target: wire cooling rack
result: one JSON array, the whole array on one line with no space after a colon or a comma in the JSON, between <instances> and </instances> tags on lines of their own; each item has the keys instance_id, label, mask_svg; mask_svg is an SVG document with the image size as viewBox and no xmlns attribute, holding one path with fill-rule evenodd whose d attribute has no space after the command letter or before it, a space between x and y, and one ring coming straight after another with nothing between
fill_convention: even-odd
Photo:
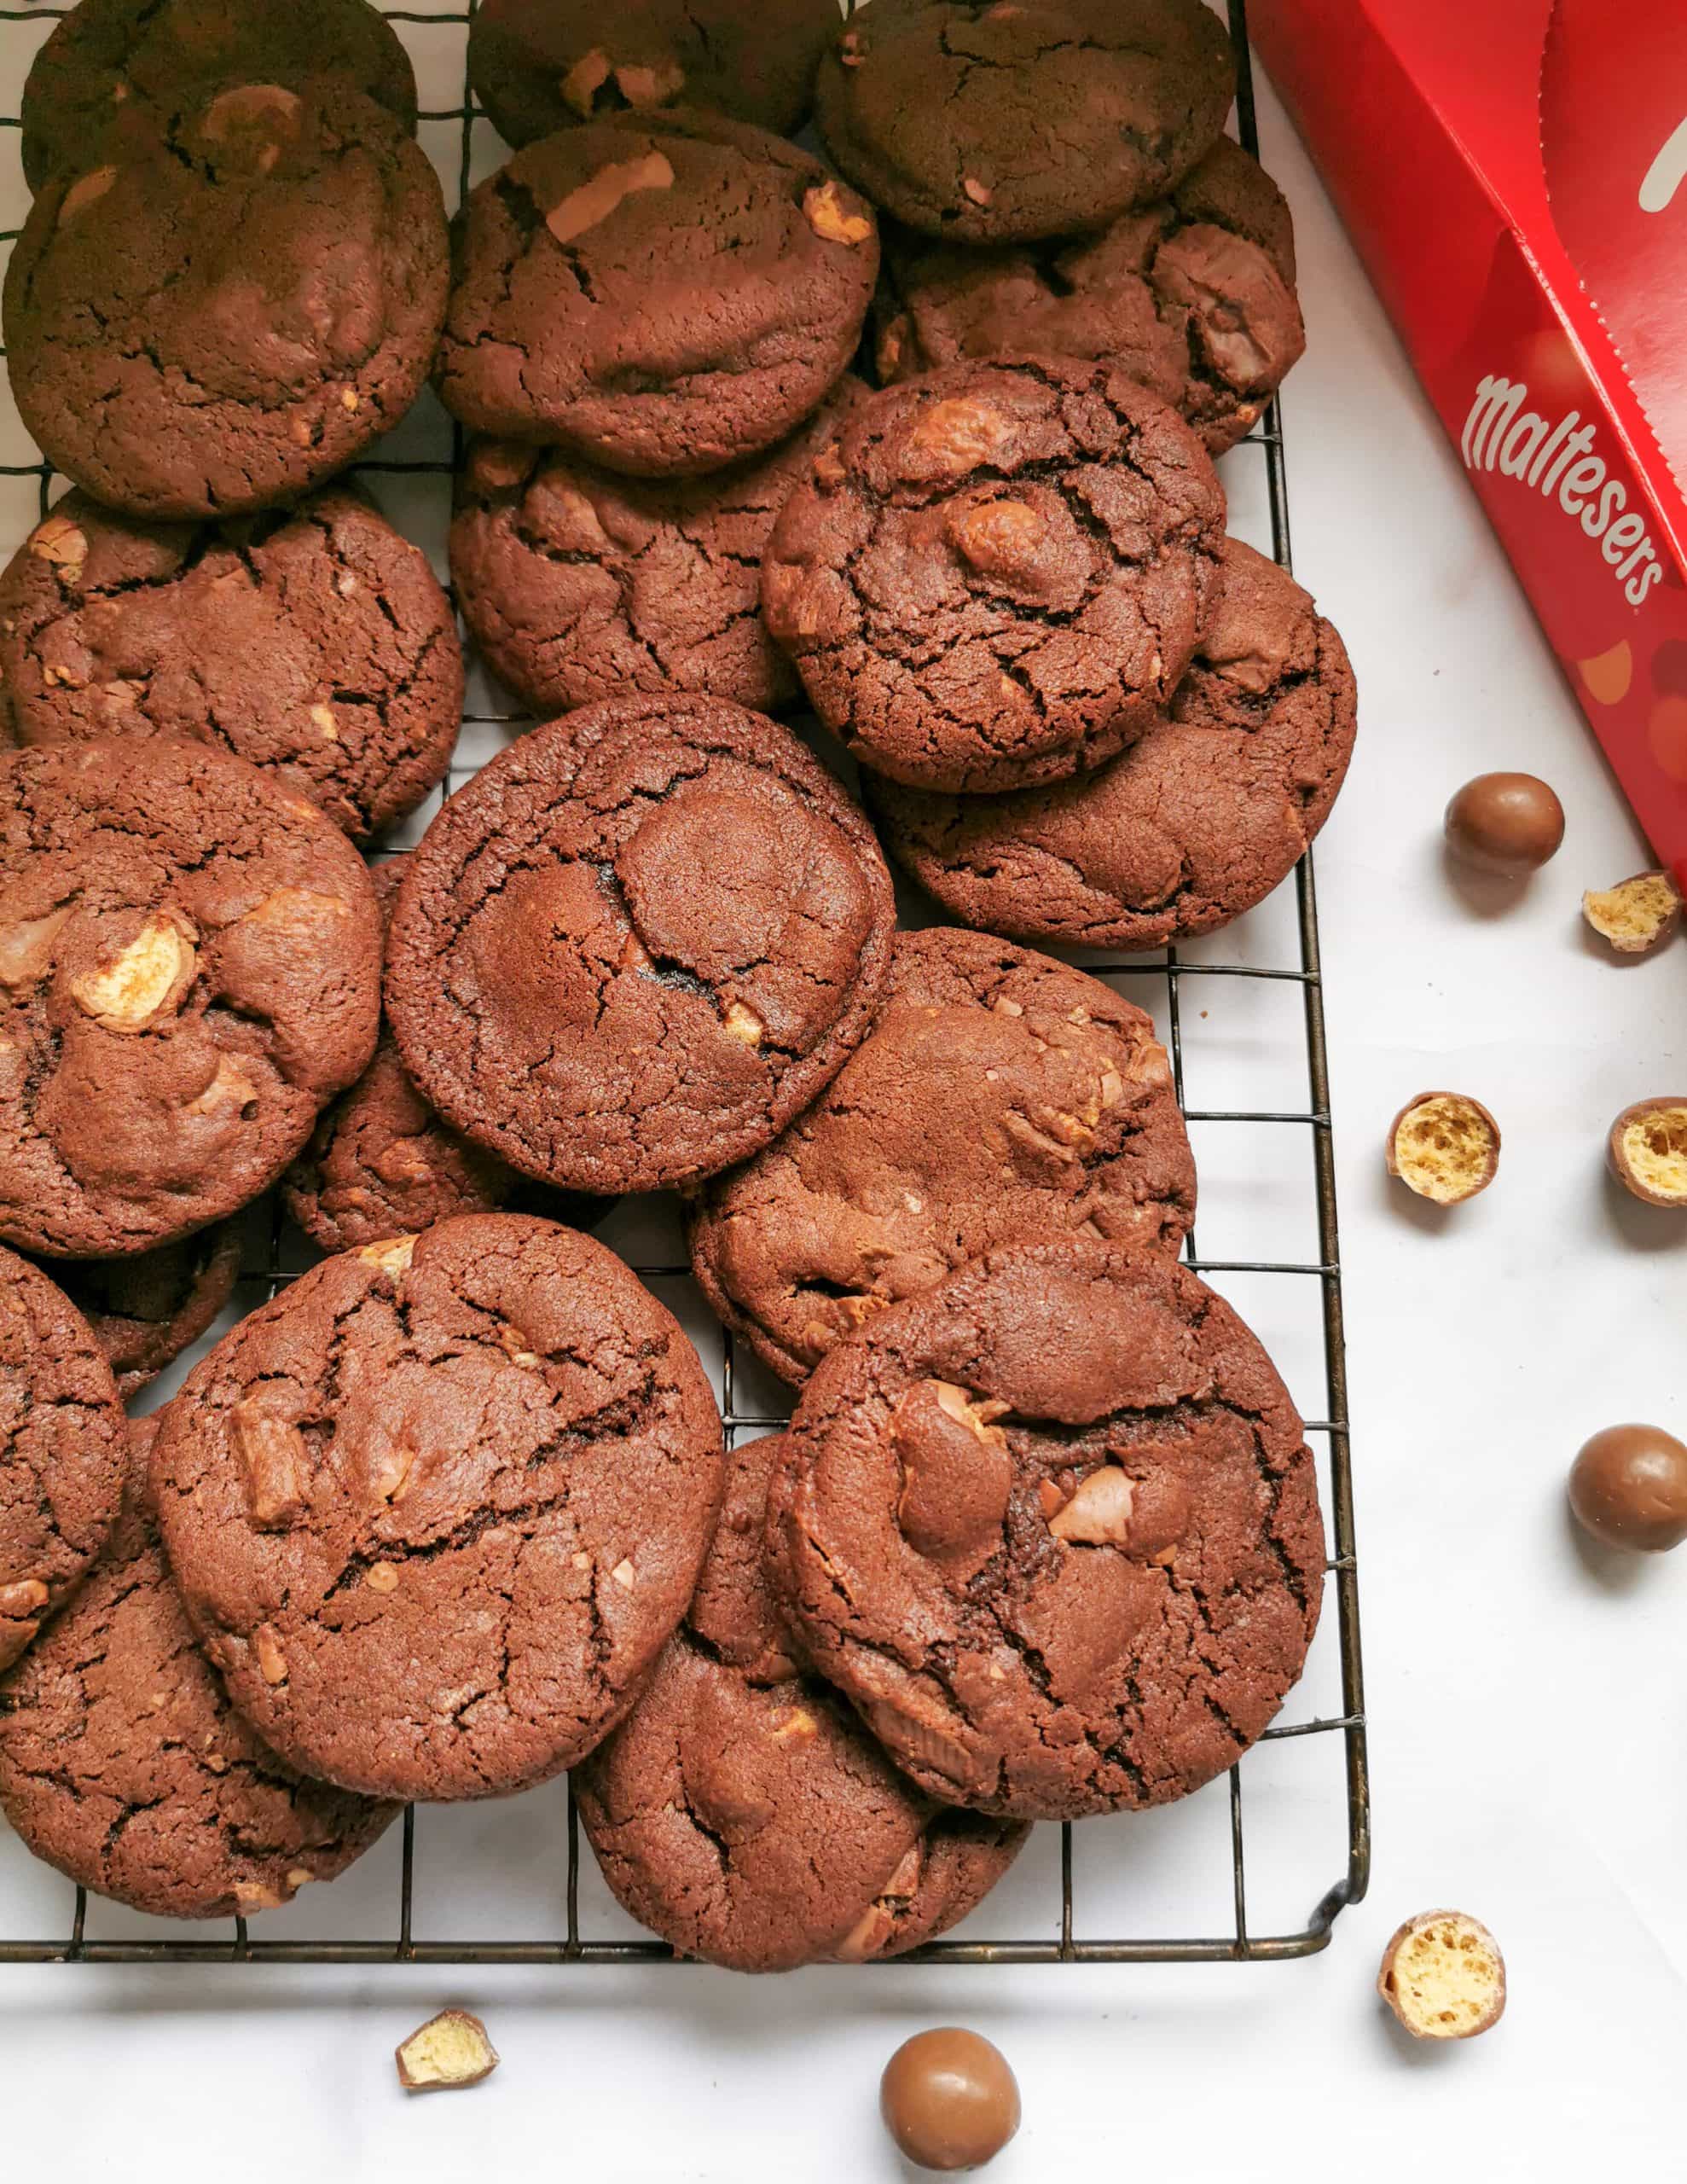
<instances>
[{"instance_id":1,"label":"wire cooling rack","mask_svg":"<svg viewBox=\"0 0 1687 2184\"><path fill-rule=\"evenodd\" d=\"M1185 1247L1189 1263L1224 1288L1259 1275L1314 1287L1325 1415L1307 1424L1328 1459L1321 1467L1330 1548L1324 1628L1335 1622L1336 1710L1275 1725L1228 1774L1228 1873L1221 1889L1228 1918L1212 1918L1217 1875L1201 1889L1202 1931L1089 1934L1079 1906L1101 1891L1079 1883L1072 1825L1058 1828L1058 1904L1016 1921L1039 1931L1020 1938L971 1939L1007 1885L959 1934L893 1961L1003 1964L1272 1961L1305 1956L1325 1947L1339 1912L1365 1893L1370 1861L1369 1804L1336 1205L1316 897L1310 853L1294 874L1292 925L1280 962L1220 960L1171 948L1151 958L1081 961L1154 1011L1168 1044L1179 1099L1189 1122L1213 1144L1208 1126L1294 1134L1309 1155L1312 1225L1291 1222L1316 1247L1297 1258L1200 1258L1192 1229ZM253 1933L244 1919L213 1931L142 1921L139 1936L107 1938L79 1888L67 1931L60 1939L0 1938L0 1962L225 1962L612 1965L673 1960L664 1943L587 1931L619 1922L606 1896L596 1920L581 1900L595 1885L569 1793L555 1859L563 1917L557 1921L554 1886L542 1937L430 1939L417 1921L418 1817L413 1808L403 1815L396 1896L378 1934L319 1939L277 1937L271 1923L299 1913L270 1914ZM1256 1932L1250 1922L1244 1780L1267 1752L1326 1751L1340 1743L1346 1863L1300 1923ZM1191 1107L1185 1080L1190 1014L1204 1001L1264 982L1298 1006L1305 1085L1290 1105ZM384 9L417 57L424 90L420 132L454 202L501 156L462 73L460 52L478 0L457 11ZM434 411L432 453L404 426L362 470L402 525L412 487L432 492L438 528L461 451L461 433ZM782 1395L696 1305L687 1316L706 1355L714 1343L728 1442L783 1426ZM1281 415L1274 403L1253 435L1226 462L1233 505L1240 496L1233 465L1259 465L1272 552L1290 566L1287 482ZM443 793L449 793L526 720L473 668L462 738ZM312 1255L267 1211L254 1222L238 1301L247 1310L277 1291ZM0 9L0 78L14 101L36 43L63 8ZM641 1249L639 1231L619 1237L611 1233L640 1274L669 1299L690 1281L670 1220L662 1249ZM1239 61L1238 134L1249 151L1258 149L1244 0L1228 0ZM0 479L33 493L34 515L47 513L56 474L39 460L0 464ZM1287 1798L1294 1823L1330 1815L1311 1791ZM430 107L426 95L449 53L452 102ZM9 552L32 516L14 509ZM1107 1839L1127 1859L1137 1849L1128 1833ZM430 803L403 833L413 840L437 804ZM1210 1855L1221 1859L1219 1830L1203 1829ZM1105 1824L1129 1830L1161 1814ZM1203 1206L1214 1197L1203 1157ZM0 131L17 131L15 114L0 116ZM1258 504L1258 476L1244 484Z\"/></svg>"}]
</instances>

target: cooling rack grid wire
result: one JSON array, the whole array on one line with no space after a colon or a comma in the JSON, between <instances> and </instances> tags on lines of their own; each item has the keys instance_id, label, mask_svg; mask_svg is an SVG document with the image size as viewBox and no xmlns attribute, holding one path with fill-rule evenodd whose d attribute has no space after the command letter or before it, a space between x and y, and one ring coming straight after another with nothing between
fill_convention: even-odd
<instances>
[{"instance_id":1,"label":"cooling rack grid wire","mask_svg":"<svg viewBox=\"0 0 1687 2184\"><path fill-rule=\"evenodd\" d=\"M1069 1826L1037 1832L1058 1843L1057 1908L1052 1856L1021 1861L1034 1873L988 1902L961 1932L894 1961L974 1965L1286 1960L1323 1949L1339 1912L1365 1894L1370 1864L1369 1807L1339 1248L1313 858L1307 853L1282 896L1280 961L1232 961L1173 948L1149 959L1083 960L1084 967L1155 1011L1170 1050L1178 1094L1200 1148L1240 1128L1290 1140L1299 1216L1278 1227L1307 1244L1296 1258L1201 1258L1191 1233L1189 1263L1232 1293L1258 1277L1309 1293L1322 1416L1307 1421L1324 1489L1329 1553L1324 1630L1333 1698L1322 1711L1286 1714L1227 1776L1227 1831L1213 1821L1223 1784L1204 1792L1202 1839L1227 1867L1195 1891L1200 1914L1180 1919L1176 1904L1109 1939L1092 1932L1080 1912L1107 1896ZM454 1937L432 1939L417 1927L418 1817L404 1812L393 1889L378 1932L324 1939L292 1938L300 1909L208 1931L143 1920L136 1934L107 1938L79 1888L67 1933L0 1940L0 1962L525 1963L588 1966L674 1960L663 1943L616 1934L626 1922L581 1909L595 1888L570 1796L554 1804L563 1839L553 1846L548 1914L539 1931L484 1939L455 1938L462 1917L439 1920ZM1205 1018L1224 996L1265 994L1276 1005L1298 1008L1293 1044L1304 1048L1304 1071L1286 1105L1274 1070L1267 1101L1217 1108L1189 1105L1185 1078L1191 1011ZM496 161L496 148L461 71L462 50L477 0L457 11L384 9L417 55L425 93L420 131L454 203ZM1345 1839L1345 1862L1297 1924L1278 1918L1256 1932L1249 1916L1248 1781L1267 1763L1291 1833ZM417 493L445 508L461 435L432 411L436 454L407 425L362 470L401 524ZM1277 560L1290 565L1287 479L1281 417L1274 402L1255 433L1225 461L1232 499L1255 505ZM728 1440L782 1426L774 1389L712 1324ZM444 787L449 794L523 722L473 671L462 740ZM273 1294L304 1262L278 1220L257 1222L241 1289L246 1308ZM13 104L34 49L62 8L0 8L0 78ZM40 460L0 463L0 485L30 502L8 506L7 552L55 497L55 473ZM1238 132L1250 152L1258 146L1244 0L1228 0L1240 65ZM666 1296L690 1281L676 1246L654 1253L612 1232L639 1273ZM1135 1830L1193 1817L1177 1809L1106 1823L1105 1857L1132 1860ZM1284 1786L1278 1760L1336 1754L1313 1785ZM1219 1155L1215 1185L1203 1156L1203 1226L1232 1171ZM1019 1937L973 1940L1011 1898ZM1255 1848L1253 1883L1278 1908L1285 1896ZM448 55L453 98L430 107L426 90L443 79L441 55ZM286 1915L287 1937L264 1931ZM0 131L17 131L14 113L0 117ZM404 832L413 840L428 810Z\"/></svg>"}]
</instances>

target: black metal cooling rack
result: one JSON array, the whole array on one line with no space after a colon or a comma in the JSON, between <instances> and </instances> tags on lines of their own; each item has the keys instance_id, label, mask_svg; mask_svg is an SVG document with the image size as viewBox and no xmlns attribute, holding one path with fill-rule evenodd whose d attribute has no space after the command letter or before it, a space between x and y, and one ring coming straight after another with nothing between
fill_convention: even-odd
<instances>
[{"instance_id":1,"label":"black metal cooling rack","mask_svg":"<svg viewBox=\"0 0 1687 2184\"><path fill-rule=\"evenodd\" d=\"M1312 1262L1202 1260L1191 1230L1186 1246L1188 1263L1203 1275L1283 1275L1319 1285L1327 1415L1307 1426L1328 1441L1330 1558L1325 1565L1337 1623L1341 1713L1267 1729L1261 1741L1341 1739L1345 1758L1347 1865L1296 1931L1256 1934L1249 1925L1242 1760L1228 1774L1232 1930L1186 1937L1091 1938L1081 1931L1075 1896L1072 1824L1061 1826L1058 1937L983 1941L941 1939L891 1963L1010 1964L1274 1961L1307 1956L1325 1947L1338 1914L1365 1894L1370 1867L1369 1798L1336 1203L1318 918L1311 852L1294 873L1300 961L1278 967L1181 960L1174 946L1156 958L1085 963L1093 976L1162 984L1177 1096L1190 1123L1265 1124L1310 1132L1319 1257ZM403 1812L397 1931L389 1937L295 1941L254 1937L238 1919L232 1938L101 1939L87 1935L87 1894L77 1889L71 1931L63 1939L0 1939L0 1962L622 1965L675 1960L663 1943L591 1938L581 1931L579 1831L571 1792L565 1821L565 1930L560 1936L522 1940L429 1941L414 1930L415 1810ZM1197 1110L1186 1105L1181 990L1186 981L1277 981L1299 988L1303 1014L1308 1103L1301 1109ZM1290 566L1286 468L1280 414L1274 402L1244 447L1265 466L1274 557ZM1227 0L1238 62L1238 133L1250 153L1258 150L1245 0ZM242 1296L273 1295L295 1273L278 1218L242 1279ZM739 1435L782 1427L786 1418L737 1408L733 1339L723 1329L722 1407L728 1445ZM421 113L423 125L455 125L460 139L459 190L468 190L478 110L465 78L460 104ZM452 461L372 461L358 467L369 473L451 475L461 459L461 431L452 427ZM397 25L467 26L479 3L469 0L459 13L382 9ZM47 513L55 473L43 463L0 466L0 477L38 478L40 514ZM531 723L520 713L467 712L465 728L516 732ZM56 20L65 8L0 9L0 29ZM646 1280L689 1279L685 1263L636 1266ZM448 795L475 770L454 763L444 786ZM18 118L0 116L0 127L17 129Z\"/></svg>"}]
</instances>

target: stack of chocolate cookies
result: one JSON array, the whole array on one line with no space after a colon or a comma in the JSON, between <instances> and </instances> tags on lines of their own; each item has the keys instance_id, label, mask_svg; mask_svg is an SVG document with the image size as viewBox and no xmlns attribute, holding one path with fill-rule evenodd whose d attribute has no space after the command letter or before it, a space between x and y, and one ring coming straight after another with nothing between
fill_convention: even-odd
<instances>
[{"instance_id":1,"label":"stack of chocolate cookies","mask_svg":"<svg viewBox=\"0 0 1687 2184\"><path fill-rule=\"evenodd\" d=\"M1029 1822L1160 1804L1211 1780L1261 1733L1300 1672L1318 1617L1325 1554L1312 1459L1283 1383L1235 1313L1179 1262L1197 1180L1166 1055L1145 1013L1035 942L1151 948L1234 919L1288 873L1334 801L1353 742L1354 688L1339 638L1284 572L1228 537L1214 456L1249 430L1302 344L1287 208L1221 129L1233 84L1223 31L1196 0L876 0L841 25L828 5L659 0L623 27L572 0L483 0L470 28L473 86L516 151L446 228L402 49L367 0L271 10L82 0L42 49L23 117L35 204L7 276L5 332L20 411L72 483L1 579L0 1083L0 1807L29 1844L90 1889L179 1916L254 1912L343 1868L405 1801L502 1795L567 1769L610 1887L677 1950L750 1970L897 1954L964 1917L1012 1861ZM464 688L455 615L422 557L342 477L432 378L467 432L449 549L457 607L488 666L542 717L444 804L406 858L365 862L445 778ZM679 1193L698 1282L721 1321L799 1394L789 1431L724 1454L714 1391L675 1320L585 1228L623 1191ZM142 1430L120 1404L213 1323L235 1290L242 1228L270 1192L325 1257L230 1328ZM954 923L901 931L881 839ZM778 717L807 700L864 800ZM787 140L812 109L832 166Z\"/></svg>"}]
</instances>

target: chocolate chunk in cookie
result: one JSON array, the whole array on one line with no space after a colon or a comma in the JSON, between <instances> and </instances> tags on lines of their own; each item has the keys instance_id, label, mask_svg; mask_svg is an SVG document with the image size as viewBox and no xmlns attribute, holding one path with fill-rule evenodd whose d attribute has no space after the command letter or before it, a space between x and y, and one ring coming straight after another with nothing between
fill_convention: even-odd
<instances>
[{"instance_id":1,"label":"chocolate chunk in cookie","mask_svg":"<svg viewBox=\"0 0 1687 2184\"><path fill-rule=\"evenodd\" d=\"M626 1711L685 1609L710 1538L722 1490L719 1418L703 1367L678 1325L615 1256L572 1230L503 1213L443 1221L423 1234L325 1260L236 1327L190 1375L160 1430L153 1468L161 1533L192 1623L242 1714L293 1766L372 1796L448 1798L497 1794L545 1778L582 1758Z\"/></svg>"},{"instance_id":2,"label":"chocolate chunk in cookie","mask_svg":"<svg viewBox=\"0 0 1687 2184\"><path fill-rule=\"evenodd\" d=\"M0 759L0 1236L28 1251L93 1258L148 1251L232 1213L264 1191L302 1147L322 1105L360 1073L374 1050L379 1013L380 931L373 890L357 851L317 809L247 763L200 745L163 738L69 744Z\"/></svg>"},{"instance_id":3,"label":"chocolate chunk in cookie","mask_svg":"<svg viewBox=\"0 0 1687 2184\"><path fill-rule=\"evenodd\" d=\"M1268 1358L1232 1309L1183 1266L1097 1240L1011 1245L963 1268L936 1289L881 1316L825 1361L805 1389L788 1438L789 1474L773 1492L780 1539L768 1570L815 1666L845 1691L902 1769L931 1795L998 1815L1058 1819L1168 1803L1220 1774L1261 1734L1301 1673L1319 1612L1325 1551L1313 1461L1292 1404Z\"/></svg>"},{"instance_id":4,"label":"chocolate chunk in cookie","mask_svg":"<svg viewBox=\"0 0 1687 2184\"><path fill-rule=\"evenodd\" d=\"M1235 89L1234 58L1220 20L1201 0L878 0L852 16L820 66L815 96L819 129L840 170L875 202L921 232L969 244L1023 240L1091 229L1171 189L1219 136Z\"/></svg>"},{"instance_id":5,"label":"chocolate chunk in cookie","mask_svg":"<svg viewBox=\"0 0 1687 2184\"><path fill-rule=\"evenodd\" d=\"M678 114L566 129L526 148L472 195L455 236L454 285L437 378L445 404L475 431L559 445L605 468L652 477L709 472L774 446L812 413L844 371L855 350L877 274L879 245L870 208L805 153L761 131L708 115Z\"/></svg>"},{"instance_id":6,"label":"chocolate chunk in cookie","mask_svg":"<svg viewBox=\"0 0 1687 2184\"><path fill-rule=\"evenodd\" d=\"M399 1809L305 1779L264 1745L232 1705L194 1640L148 1513L145 1469L159 1414L134 1425L130 1495L121 1521L72 1604L0 1687L0 1809L26 1845L79 1885L156 1916L195 1919L247 1915L287 1902L305 1883L333 1879L377 1839Z\"/></svg>"},{"instance_id":7,"label":"chocolate chunk in cookie","mask_svg":"<svg viewBox=\"0 0 1687 2184\"><path fill-rule=\"evenodd\" d=\"M112 1368L120 1395L126 1399L146 1386L171 1362L207 1331L234 1293L242 1258L241 1223L229 1220L153 1251L119 1258L52 1262L47 1270L84 1317Z\"/></svg>"},{"instance_id":8,"label":"chocolate chunk in cookie","mask_svg":"<svg viewBox=\"0 0 1687 2184\"><path fill-rule=\"evenodd\" d=\"M214 524L162 526L123 518L72 491L38 527L0 578L0 707L16 741L30 746L107 736L177 735L215 744L264 769L316 804L355 839L376 834L412 810L443 777L458 734L464 689L461 652L449 604L424 555L357 496L335 487L291 511Z\"/></svg>"},{"instance_id":9,"label":"chocolate chunk in cookie","mask_svg":"<svg viewBox=\"0 0 1687 2184\"><path fill-rule=\"evenodd\" d=\"M45 1274L0 1248L0 1669L16 1662L46 1619L64 1604L106 1541L120 1508L126 1462L126 1425L109 1366L84 1321Z\"/></svg>"},{"instance_id":10,"label":"chocolate chunk in cookie","mask_svg":"<svg viewBox=\"0 0 1687 2184\"><path fill-rule=\"evenodd\" d=\"M1015 1857L1027 1831L1012 1823L938 1808L898 1772L838 1694L792 1664L790 1641L762 1578L760 1555L769 1478L782 1445L774 1437L740 1447L729 1459L727 1502L688 1615L630 1716L575 1776L582 1821L607 1882L625 1908L684 1955L742 1971L769 1972L823 1960L861 1961L901 1954L948 1928L972 1909Z\"/></svg>"},{"instance_id":11,"label":"chocolate chunk in cookie","mask_svg":"<svg viewBox=\"0 0 1687 2184\"><path fill-rule=\"evenodd\" d=\"M291 501L345 467L406 414L426 380L445 307L449 258L441 189L430 162L397 119L360 93L323 80L297 90L256 82L199 96L172 117L163 138L125 142L105 165L53 178L38 196L6 270L3 312L12 387L24 424L53 463L105 503L145 518L227 516Z\"/></svg>"},{"instance_id":12,"label":"chocolate chunk in cookie","mask_svg":"<svg viewBox=\"0 0 1687 2184\"><path fill-rule=\"evenodd\" d=\"M817 1095L867 1031L889 964L895 910L888 874L866 818L796 740L771 721L715 698L640 697L609 700L520 737L446 804L414 856L394 912L385 993L389 1017L410 1074L447 1121L525 1173L559 1187L601 1193L657 1188L710 1174L758 1150Z\"/></svg>"},{"instance_id":13,"label":"chocolate chunk in cookie","mask_svg":"<svg viewBox=\"0 0 1687 2184\"><path fill-rule=\"evenodd\" d=\"M799 1383L834 1345L890 1305L927 1290L959 1264L1012 1238L1065 1232L1175 1254L1195 1212L1195 1171L1167 1056L1145 1013L1083 972L976 934L942 927L898 935L889 981L869 1035L823 1095L756 1159L710 1182L693 1204L690 1237L694 1273L716 1311L782 1378Z\"/></svg>"},{"instance_id":14,"label":"chocolate chunk in cookie","mask_svg":"<svg viewBox=\"0 0 1687 2184\"><path fill-rule=\"evenodd\" d=\"M1230 139L1222 137L1165 200L1121 217L1099 235L987 250L941 242L896 228L884 233L884 281L875 303L875 362L886 383L965 361L1008 354L1059 355L1111 361L1184 415L1215 455L1244 437L1306 346L1296 286L1293 227L1287 200L1259 165Z\"/></svg>"},{"instance_id":15,"label":"chocolate chunk in cookie","mask_svg":"<svg viewBox=\"0 0 1687 2184\"><path fill-rule=\"evenodd\" d=\"M595 0L483 0L470 21L468 55L470 84L501 134L509 143L521 147L559 129L626 112L646 114L674 106L716 112L781 135L793 134L809 111L818 62L838 22L835 0L786 0L772 9L756 0L641 0L637 7L608 12Z\"/></svg>"},{"instance_id":16,"label":"chocolate chunk in cookie","mask_svg":"<svg viewBox=\"0 0 1687 2184\"><path fill-rule=\"evenodd\" d=\"M450 537L452 572L460 604L483 657L524 703L542 717L626 690L699 690L762 711L791 704L800 688L794 671L762 624L759 601L761 558L775 518L792 490L833 439L840 419L866 390L848 375L810 421L771 453L698 479L638 480L594 469L560 451L485 439L470 444Z\"/></svg>"},{"instance_id":17,"label":"chocolate chunk in cookie","mask_svg":"<svg viewBox=\"0 0 1687 2184\"><path fill-rule=\"evenodd\" d=\"M820 718L863 765L916 787L997 792L1053 780L1104 762L1150 725L1176 686L1219 601L1225 500L1209 458L1189 427L1119 369L1104 363L1026 358L1000 364L963 364L880 392L855 410L817 476L798 487L774 526L762 572L768 627L793 658Z\"/></svg>"},{"instance_id":18,"label":"chocolate chunk in cookie","mask_svg":"<svg viewBox=\"0 0 1687 2184\"><path fill-rule=\"evenodd\" d=\"M1220 927L1258 903L1289 873L1323 826L1342 782L1354 746L1357 696L1342 640L1288 572L1237 541L1226 543L1225 600L1168 711L1128 751L1095 774L1041 789L986 799L925 794L882 781L867 785L891 852L948 911L971 925L1020 938L1146 950Z\"/></svg>"}]
</instances>

